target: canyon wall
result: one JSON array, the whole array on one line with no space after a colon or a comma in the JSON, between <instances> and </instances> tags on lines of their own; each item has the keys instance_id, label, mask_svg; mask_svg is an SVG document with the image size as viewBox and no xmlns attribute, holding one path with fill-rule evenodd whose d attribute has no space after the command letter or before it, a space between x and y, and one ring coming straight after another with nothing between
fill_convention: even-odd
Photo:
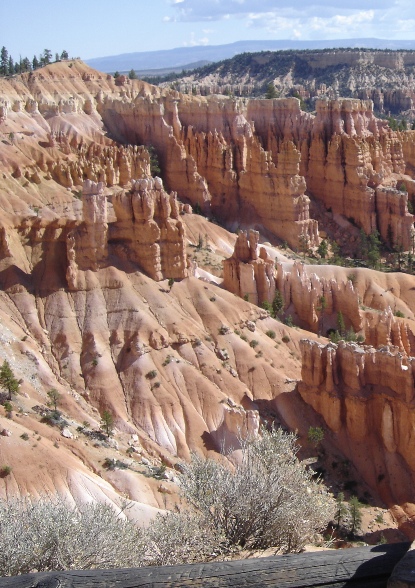
<instances>
[{"instance_id":1,"label":"canyon wall","mask_svg":"<svg viewBox=\"0 0 415 588\"><path fill-rule=\"evenodd\" d=\"M337 345L331 344L326 345L303 339L300 344L302 356L302 379L298 387L301 397L320 414L333 437L344 449L368 484L376 487L385 502L411 502L415 500L414 487L415 465L413 450L415 413L413 408L414 394L415 359L399 351L397 347L384 346L377 349L371 347L342 342Z\"/></svg>"},{"instance_id":2,"label":"canyon wall","mask_svg":"<svg viewBox=\"0 0 415 588\"><path fill-rule=\"evenodd\" d=\"M297 99L234 101L213 96L209 98L183 96L148 102L148 98L138 98L134 104L122 104L112 99L99 105L99 110L107 125L119 139L155 145L160 157L167 185L225 222L231 222L236 218L243 222L249 217L297 248L302 234L312 247L319 243L317 222L310 218L308 193L335 213L345 216L368 234L377 229L386 243L408 250L413 246L413 215L408 212L408 187L413 181L409 175L414 159L412 134L391 131L386 122L375 118L372 101L355 99L317 100L315 116L301 111ZM399 189L403 181L405 189Z\"/></svg>"}]
</instances>

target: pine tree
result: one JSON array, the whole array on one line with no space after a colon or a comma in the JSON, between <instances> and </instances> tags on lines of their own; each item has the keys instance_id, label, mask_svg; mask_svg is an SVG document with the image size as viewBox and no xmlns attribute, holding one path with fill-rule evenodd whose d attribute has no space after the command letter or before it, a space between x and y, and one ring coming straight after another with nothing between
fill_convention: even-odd
<instances>
[{"instance_id":1,"label":"pine tree","mask_svg":"<svg viewBox=\"0 0 415 588\"><path fill-rule=\"evenodd\" d=\"M32 68L32 66L30 61L26 56L22 61L22 72L30 71Z\"/></svg>"},{"instance_id":2,"label":"pine tree","mask_svg":"<svg viewBox=\"0 0 415 588\"><path fill-rule=\"evenodd\" d=\"M283 297L281 293L278 289L276 289L274 298L272 304L273 316L276 317L283 308L284 306L284 301Z\"/></svg>"},{"instance_id":3,"label":"pine tree","mask_svg":"<svg viewBox=\"0 0 415 588\"><path fill-rule=\"evenodd\" d=\"M48 405L52 406L55 412L57 411L57 406L59 401L61 397L61 394L54 388L53 388L47 392L47 394L50 400L48 403Z\"/></svg>"},{"instance_id":4,"label":"pine tree","mask_svg":"<svg viewBox=\"0 0 415 588\"><path fill-rule=\"evenodd\" d=\"M328 251L328 245L326 240L324 238L319 245L317 251L321 258L324 259L326 258Z\"/></svg>"},{"instance_id":5,"label":"pine tree","mask_svg":"<svg viewBox=\"0 0 415 588\"><path fill-rule=\"evenodd\" d=\"M101 421L100 426L109 438L112 434L112 428L114 423L114 419L112 413L107 410L104 410L101 417Z\"/></svg>"},{"instance_id":6,"label":"pine tree","mask_svg":"<svg viewBox=\"0 0 415 588\"><path fill-rule=\"evenodd\" d=\"M34 58L33 56L32 64L33 70L37 70L35 69L39 68L40 64L38 59L35 54Z\"/></svg>"},{"instance_id":7,"label":"pine tree","mask_svg":"<svg viewBox=\"0 0 415 588\"><path fill-rule=\"evenodd\" d=\"M2 365L0 369L0 385L3 389L7 391L8 395L7 401L12 401L12 394L14 394L18 391L19 383L17 379L16 379L12 370L7 360L5 360Z\"/></svg>"},{"instance_id":8,"label":"pine tree","mask_svg":"<svg viewBox=\"0 0 415 588\"><path fill-rule=\"evenodd\" d=\"M129 79L137 79L137 75L134 69L131 69L128 75Z\"/></svg>"},{"instance_id":9,"label":"pine tree","mask_svg":"<svg viewBox=\"0 0 415 588\"><path fill-rule=\"evenodd\" d=\"M43 61L44 65L47 65L51 63L52 58L52 54L51 50L48 49L44 49L43 56Z\"/></svg>"},{"instance_id":10,"label":"pine tree","mask_svg":"<svg viewBox=\"0 0 415 588\"><path fill-rule=\"evenodd\" d=\"M334 517L338 528L340 527L341 523L348 512L347 506L344 503L344 493L340 491L336 498L336 512L335 517Z\"/></svg>"},{"instance_id":11,"label":"pine tree","mask_svg":"<svg viewBox=\"0 0 415 588\"><path fill-rule=\"evenodd\" d=\"M8 52L5 46L3 46L0 53L0 71L1 75L7 75L8 73L8 63L9 59Z\"/></svg>"},{"instance_id":12,"label":"pine tree","mask_svg":"<svg viewBox=\"0 0 415 588\"><path fill-rule=\"evenodd\" d=\"M68 52L65 50L63 50L60 57L61 60L68 59L69 55L68 57Z\"/></svg>"},{"instance_id":13,"label":"pine tree","mask_svg":"<svg viewBox=\"0 0 415 588\"><path fill-rule=\"evenodd\" d=\"M343 337L344 337L346 329L345 327L345 323L343 315L341 311L338 311L337 316L337 323L339 334Z\"/></svg>"},{"instance_id":14,"label":"pine tree","mask_svg":"<svg viewBox=\"0 0 415 588\"><path fill-rule=\"evenodd\" d=\"M11 55L9 56L8 67L8 73L9 75L13 75L14 71L14 61Z\"/></svg>"},{"instance_id":15,"label":"pine tree","mask_svg":"<svg viewBox=\"0 0 415 588\"><path fill-rule=\"evenodd\" d=\"M356 496L352 496L349 501L349 509L351 520L351 527L350 532L353 534L360 529L360 526L362 522L362 515L361 511L362 505Z\"/></svg>"},{"instance_id":16,"label":"pine tree","mask_svg":"<svg viewBox=\"0 0 415 588\"><path fill-rule=\"evenodd\" d=\"M275 86L273 82L271 82L267 85L267 89L265 94L265 98L268 99L273 99L278 97L277 92L275 88Z\"/></svg>"}]
</instances>

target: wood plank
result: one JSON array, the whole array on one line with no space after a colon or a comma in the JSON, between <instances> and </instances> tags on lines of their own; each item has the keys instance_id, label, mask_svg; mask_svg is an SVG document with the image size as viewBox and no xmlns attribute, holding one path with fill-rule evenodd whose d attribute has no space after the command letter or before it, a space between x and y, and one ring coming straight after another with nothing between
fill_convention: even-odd
<instances>
[{"instance_id":1,"label":"wood plank","mask_svg":"<svg viewBox=\"0 0 415 588\"><path fill-rule=\"evenodd\" d=\"M136 568L132 569L119 569L51 572L25 575L8 578L0 578L0 588L177 588L181 587L204 588L272 588L340 588L344 587L363 588L385 588L394 567L407 551L410 543L401 543L344 550L298 554L245 560L174 566Z\"/></svg>"}]
</instances>

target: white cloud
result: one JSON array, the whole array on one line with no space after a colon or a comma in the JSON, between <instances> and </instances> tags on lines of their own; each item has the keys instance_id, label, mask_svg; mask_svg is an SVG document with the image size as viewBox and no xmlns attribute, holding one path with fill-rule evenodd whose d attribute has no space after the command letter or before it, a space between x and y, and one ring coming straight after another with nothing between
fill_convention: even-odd
<instances>
[{"instance_id":1,"label":"white cloud","mask_svg":"<svg viewBox=\"0 0 415 588\"><path fill-rule=\"evenodd\" d=\"M196 38L196 34L192 31L190 34L190 39L189 41L185 41L184 40L183 45L187 47L196 46L201 46L199 45L205 46L209 44L209 39L208 37Z\"/></svg>"},{"instance_id":2,"label":"white cloud","mask_svg":"<svg viewBox=\"0 0 415 588\"><path fill-rule=\"evenodd\" d=\"M309 13L320 14L324 8L337 12L341 9L346 10L357 10L362 11L387 9L391 7L391 0L348 0L346 5L339 6L339 0L297 0L294 4L293 0L171 0L172 5L177 9L180 20L187 21L222 20L226 15L243 16L254 14L262 15L271 13L276 16L284 9L294 10L299 14ZM399 3L410 7L409 0L394 0L393 5Z\"/></svg>"},{"instance_id":3,"label":"white cloud","mask_svg":"<svg viewBox=\"0 0 415 588\"><path fill-rule=\"evenodd\" d=\"M415 2L411 0L348 0L344 2L336 0L265 0L169 0L176 17L173 20L184 22L202 22L225 21L231 26L237 18L238 22L233 25L239 27L241 33L244 28L261 29L263 34L271 35L275 38L322 38L374 37L395 39L411 37L411 33L415 36Z\"/></svg>"}]
</instances>

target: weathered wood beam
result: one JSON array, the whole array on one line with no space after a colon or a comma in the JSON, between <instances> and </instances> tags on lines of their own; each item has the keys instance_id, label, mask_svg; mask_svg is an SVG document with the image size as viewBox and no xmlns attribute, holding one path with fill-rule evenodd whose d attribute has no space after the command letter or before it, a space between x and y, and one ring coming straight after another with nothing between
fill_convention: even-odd
<instances>
[{"instance_id":1,"label":"weathered wood beam","mask_svg":"<svg viewBox=\"0 0 415 588\"><path fill-rule=\"evenodd\" d=\"M387 581L394 567L407 551L410 543L402 543L333 551L324 551L244 560L186 565L124 569L49 572L23 575L7 578L0 578L0 588L177 588L181 587L202 588L240 588L244 587L257 588L309 588L313 587L336 588L346 587L361 588L386 588Z\"/></svg>"}]
</instances>

